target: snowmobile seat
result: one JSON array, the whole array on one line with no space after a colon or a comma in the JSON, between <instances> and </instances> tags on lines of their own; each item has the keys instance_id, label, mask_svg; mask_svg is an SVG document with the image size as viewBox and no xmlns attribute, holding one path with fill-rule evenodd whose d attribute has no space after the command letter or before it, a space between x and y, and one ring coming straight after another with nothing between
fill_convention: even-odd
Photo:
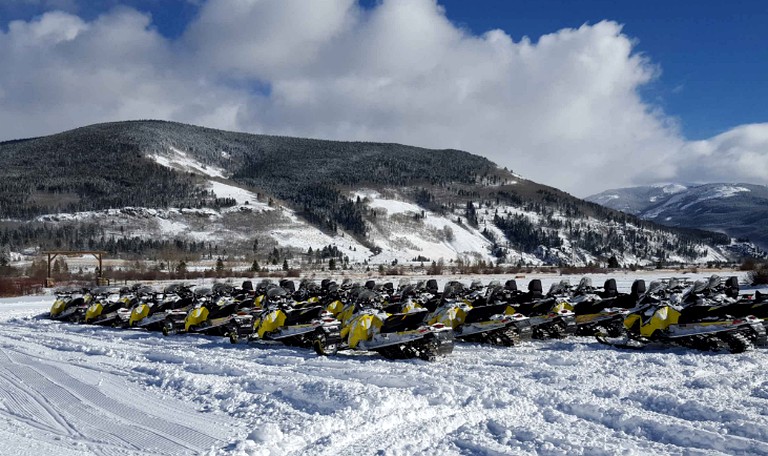
<instances>
[{"instance_id":1,"label":"snowmobile seat","mask_svg":"<svg viewBox=\"0 0 768 456\"><path fill-rule=\"evenodd\" d=\"M637 279L632 283L630 295L639 299L641 296L645 294L647 290L645 282L643 279Z\"/></svg>"},{"instance_id":2,"label":"snowmobile seat","mask_svg":"<svg viewBox=\"0 0 768 456\"><path fill-rule=\"evenodd\" d=\"M373 280L368 280L367 282L366 280L364 287L369 290L374 290L376 286L376 282Z\"/></svg>"},{"instance_id":3,"label":"snowmobile seat","mask_svg":"<svg viewBox=\"0 0 768 456\"><path fill-rule=\"evenodd\" d=\"M609 306L613 306L614 298L610 298L606 300L586 300L573 304L574 309L574 313L578 315L587 315L599 313Z\"/></svg>"},{"instance_id":4,"label":"snowmobile seat","mask_svg":"<svg viewBox=\"0 0 768 456\"><path fill-rule=\"evenodd\" d=\"M518 289L517 284L515 279L510 279L505 282L504 289L507 291L514 292L518 291Z\"/></svg>"},{"instance_id":5,"label":"snowmobile seat","mask_svg":"<svg viewBox=\"0 0 768 456\"><path fill-rule=\"evenodd\" d=\"M314 306L310 307L292 309L286 312L286 318L284 324L286 326L301 324L310 322L310 321L319 317L323 310L323 306Z\"/></svg>"},{"instance_id":6,"label":"snowmobile seat","mask_svg":"<svg viewBox=\"0 0 768 456\"><path fill-rule=\"evenodd\" d=\"M395 314L400 313L402 308L402 304L399 302L391 304L390 304L381 309L385 312L389 314Z\"/></svg>"},{"instance_id":7,"label":"snowmobile seat","mask_svg":"<svg viewBox=\"0 0 768 456\"><path fill-rule=\"evenodd\" d=\"M470 309L465 318L465 323L473 323L490 320L491 317L498 314L503 314L508 306L507 302L506 303L497 304L474 307Z\"/></svg>"},{"instance_id":8,"label":"snowmobile seat","mask_svg":"<svg viewBox=\"0 0 768 456\"><path fill-rule=\"evenodd\" d=\"M248 280L247 280L243 282L241 287L243 291L250 292L254 291L254 289L252 281Z\"/></svg>"},{"instance_id":9,"label":"snowmobile seat","mask_svg":"<svg viewBox=\"0 0 768 456\"><path fill-rule=\"evenodd\" d=\"M725 318L725 307L705 305L692 305L682 308L678 323L681 324L704 321L710 321Z\"/></svg>"},{"instance_id":10,"label":"snowmobile seat","mask_svg":"<svg viewBox=\"0 0 768 456\"><path fill-rule=\"evenodd\" d=\"M279 286L285 289L290 293L292 293L296 291L296 289L295 284L293 280L286 279L282 279L279 283Z\"/></svg>"},{"instance_id":11,"label":"snowmobile seat","mask_svg":"<svg viewBox=\"0 0 768 456\"><path fill-rule=\"evenodd\" d=\"M437 294L439 290L439 288L436 280L434 279L429 279L426 283L426 291L432 294Z\"/></svg>"},{"instance_id":12,"label":"snowmobile seat","mask_svg":"<svg viewBox=\"0 0 768 456\"><path fill-rule=\"evenodd\" d=\"M604 284L603 291L600 295L603 298L610 298L618 296L618 291L617 287L616 280L612 278L606 280Z\"/></svg>"},{"instance_id":13,"label":"snowmobile seat","mask_svg":"<svg viewBox=\"0 0 768 456\"><path fill-rule=\"evenodd\" d=\"M734 276L730 276L724 283L725 288L725 292L727 296L733 298L737 298L740 290L739 286L738 277Z\"/></svg>"},{"instance_id":14,"label":"snowmobile seat","mask_svg":"<svg viewBox=\"0 0 768 456\"><path fill-rule=\"evenodd\" d=\"M426 309L421 311L418 311L404 314L400 313L389 316L383 323L380 332L383 333L390 333L411 330L422 326L425 317L427 313Z\"/></svg>"},{"instance_id":15,"label":"snowmobile seat","mask_svg":"<svg viewBox=\"0 0 768 456\"><path fill-rule=\"evenodd\" d=\"M332 282L331 281L330 279L322 279L321 282L321 288L322 290L326 290L328 289L328 285Z\"/></svg>"},{"instance_id":16,"label":"snowmobile seat","mask_svg":"<svg viewBox=\"0 0 768 456\"><path fill-rule=\"evenodd\" d=\"M514 301L518 303L529 303L534 300L541 299L544 297L542 284L540 279L534 279L529 282L528 287L528 291L524 293L517 297Z\"/></svg>"}]
</instances>

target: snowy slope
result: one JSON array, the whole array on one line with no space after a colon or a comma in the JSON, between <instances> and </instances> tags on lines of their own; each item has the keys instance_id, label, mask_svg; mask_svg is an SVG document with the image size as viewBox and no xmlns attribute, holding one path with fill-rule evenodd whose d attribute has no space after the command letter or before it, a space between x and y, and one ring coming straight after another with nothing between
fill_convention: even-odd
<instances>
[{"instance_id":1,"label":"snowy slope","mask_svg":"<svg viewBox=\"0 0 768 456\"><path fill-rule=\"evenodd\" d=\"M165 154L151 154L147 156L162 166L185 172L195 173L211 177L216 177L221 178L225 177L225 171L221 168L205 165L196 160L186 152L173 147L169 147L169 152Z\"/></svg>"},{"instance_id":2,"label":"snowy slope","mask_svg":"<svg viewBox=\"0 0 768 456\"><path fill-rule=\"evenodd\" d=\"M376 220L370 224L370 236L378 246L382 248L382 253L373 258L378 262L390 262L396 259L400 262L408 261L419 256L425 257L432 261L442 260L447 261L463 257L472 260L494 261L490 254L491 242L482 235L478 230L463 224L459 225L454 219L432 213L415 204L402 200L384 197L378 192L371 190L363 190L352 193L353 198L359 197L372 209L376 210Z\"/></svg>"},{"instance_id":3,"label":"snowy slope","mask_svg":"<svg viewBox=\"0 0 768 456\"><path fill-rule=\"evenodd\" d=\"M508 349L460 343L453 354L438 362L407 361L393 362L369 353L320 358L305 350L274 345L233 346L223 339L193 336L168 338L143 332L70 325L34 318L50 306L50 296L31 300L0 300L0 385L0 454L203 454L213 447L212 454L267 455L344 455L627 454L704 454L709 455L768 454L768 379L764 374L768 351L755 351L739 355L703 353L676 349L646 352L614 350L584 338L529 343ZM626 290L631 279L621 277L618 285ZM562 277L544 276L545 286Z\"/></svg>"}]
</instances>

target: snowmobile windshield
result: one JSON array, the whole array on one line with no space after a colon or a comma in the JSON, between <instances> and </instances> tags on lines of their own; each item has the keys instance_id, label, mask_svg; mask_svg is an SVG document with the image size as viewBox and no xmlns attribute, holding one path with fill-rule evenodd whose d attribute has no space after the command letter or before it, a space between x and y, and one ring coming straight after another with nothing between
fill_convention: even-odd
<instances>
[{"instance_id":1,"label":"snowmobile windshield","mask_svg":"<svg viewBox=\"0 0 768 456\"><path fill-rule=\"evenodd\" d=\"M275 287L270 289L267 291L267 296L269 300L273 300L283 298L287 298L288 294L287 290L283 288L279 287Z\"/></svg>"},{"instance_id":2,"label":"snowmobile windshield","mask_svg":"<svg viewBox=\"0 0 768 456\"><path fill-rule=\"evenodd\" d=\"M230 294L232 293L233 287L227 284L221 283L218 283L214 284L212 289L213 293L220 295Z\"/></svg>"},{"instance_id":3,"label":"snowmobile windshield","mask_svg":"<svg viewBox=\"0 0 768 456\"><path fill-rule=\"evenodd\" d=\"M456 299L459 294L458 289L454 286L450 284L447 284L444 289L443 294L443 299Z\"/></svg>"},{"instance_id":4,"label":"snowmobile windshield","mask_svg":"<svg viewBox=\"0 0 768 456\"><path fill-rule=\"evenodd\" d=\"M652 281L648 287L647 292L649 294L656 294L664 290L664 286L662 282L658 281Z\"/></svg>"},{"instance_id":5,"label":"snowmobile windshield","mask_svg":"<svg viewBox=\"0 0 768 456\"><path fill-rule=\"evenodd\" d=\"M164 294L173 294L178 292L181 287L181 285L177 283L176 284L172 284L167 286L164 290Z\"/></svg>"},{"instance_id":6,"label":"snowmobile windshield","mask_svg":"<svg viewBox=\"0 0 768 456\"><path fill-rule=\"evenodd\" d=\"M197 288L194 290L194 294L198 296L211 296L213 291L209 288L205 287L201 288Z\"/></svg>"},{"instance_id":7,"label":"snowmobile windshield","mask_svg":"<svg viewBox=\"0 0 768 456\"><path fill-rule=\"evenodd\" d=\"M415 291L416 291L415 287L412 285L408 285L402 288L401 287L401 292L402 296L408 296L415 295Z\"/></svg>"},{"instance_id":8,"label":"snowmobile windshield","mask_svg":"<svg viewBox=\"0 0 768 456\"><path fill-rule=\"evenodd\" d=\"M137 294L142 295L149 295L154 293L155 292L153 288L146 286L144 286L137 290Z\"/></svg>"},{"instance_id":9,"label":"snowmobile windshield","mask_svg":"<svg viewBox=\"0 0 768 456\"><path fill-rule=\"evenodd\" d=\"M709 282L706 280L697 280L693 285L692 290L691 288L692 293L700 293L707 289Z\"/></svg>"},{"instance_id":10,"label":"snowmobile windshield","mask_svg":"<svg viewBox=\"0 0 768 456\"><path fill-rule=\"evenodd\" d=\"M379 299L378 295L372 291L362 291L358 296L356 300L357 304L364 308L371 308L378 307Z\"/></svg>"},{"instance_id":11,"label":"snowmobile windshield","mask_svg":"<svg viewBox=\"0 0 768 456\"><path fill-rule=\"evenodd\" d=\"M578 287L578 289L583 291L584 290L592 289L592 282L591 278L587 277L583 277L580 281Z\"/></svg>"},{"instance_id":12,"label":"snowmobile windshield","mask_svg":"<svg viewBox=\"0 0 768 456\"><path fill-rule=\"evenodd\" d=\"M561 294L565 293L567 289L569 286L569 282L565 281L560 281L560 282L552 284L549 291L549 295Z\"/></svg>"},{"instance_id":13,"label":"snowmobile windshield","mask_svg":"<svg viewBox=\"0 0 768 456\"><path fill-rule=\"evenodd\" d=\"M722 280L720 276L716 275L712 275L709 279L708 284L708 288L713 289L720 287L722 283Z\"/></svg>"}]
</instances>

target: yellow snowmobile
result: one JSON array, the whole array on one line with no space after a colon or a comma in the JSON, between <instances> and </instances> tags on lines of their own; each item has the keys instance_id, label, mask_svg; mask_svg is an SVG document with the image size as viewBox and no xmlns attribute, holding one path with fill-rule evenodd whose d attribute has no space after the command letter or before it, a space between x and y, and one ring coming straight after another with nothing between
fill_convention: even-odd
<instances>
[{"instance_id":1,"label":"yellow snowmobile","mask_svg":"<svg viewBox=\"0 0 768 456\"><path fill-rule=\"evenodd\" d=\"M424 319L427 313L426 309L417 309L409 313L390 314L381 310L381 300L374 292L365 290L359 293L354 303L347 304L343 311L339 313L336 320L324 319L315 332L313 346L318 354L326 356L335 354L340 350L355 350L374 351L389 359L419 358L425 360L433 360L440 356L450 354L453 349L453 332L451 328L442 324L425 324Z\"/></svg>"},{"instance_id":2,"label":"yellow snowmobile","mask_svg":"<svg viewBox=\"0 0 768 456\"><path fill-rule=\"evenodd\" d=\"M431 325L442 324L453 329L455 338L463 341L485 343L494 345L511 346L518 344L524 340L530 340L532 335L531 323L529 318L519 313L505 301L498 301L496 297L497 286L491 285L486 296L480 296L476 290L472 290L469 299L464 299L459 296L460 290L449 284L444 290L441 303L427 315L426 322ZM470 304L470 300L481 304L474 306Z\"/></svg>"},{"instance_id":3,"label":"yellow snowmobile","mask_svg":"<svg viewBox=\"0 0 768 456\"><path fill-rule=\"evenodd\" d=\"M92 299L91 293L86 289L69 288L57 291L56 295L56 299L49 312L49 318L56 320L75 322L81 322L85 317L86 312Z\"/></svg>"},{"instance_id":4,"label":"yellow snowmobile","mask_svg":"<svg viewBox=\"0 0 768 456\"><path fill-rule=\"evenodd\" d=\"M119 320L118 310L125 306L126 302L122 300L118 288L111 289L107 288L98 288L92 293L95 297L85 313L84 323L99 325L112 325Z\"/></svg>"},{"instance_id":5,"label":"yellow snowmobile","mask_svg":"<svg viewBox=\"0 0 768 456\"><path fill-rule=\"evenodd\" d=\"M278 286L268 290L262 303L263 308L234 316L228 328L228 333L231 343L237 343L243 339L247 341L275 341L294 346L310 347L313 340L312 336L323 317L334 319L321 305L317 304L315 299L309 299L300 303L295 302L287 290Z\"/></svg>"},{"instance_id":6,"label":"yellow snowmobile","mask_svg":"<svg viewBox=\"0 0 768 456\"><path fill-rule=\"evenodd\" d=\"M621 348L639 349L654 346L664 347L679 346L708 351L726 350L735 353L745 352L757 345L764 346L766 342L766 331L761 320L753 316L734 318L723 314L719 306L678 305L687 298L678 294L666 295L663 284L654 281L649 288L648 294L655 298L632 310L624 321L626 335L616 338L611 337L604 333L595 336L599 342ZM703 285L698 281L686 293L694 292Z\"/></svg>"}]
</instances>

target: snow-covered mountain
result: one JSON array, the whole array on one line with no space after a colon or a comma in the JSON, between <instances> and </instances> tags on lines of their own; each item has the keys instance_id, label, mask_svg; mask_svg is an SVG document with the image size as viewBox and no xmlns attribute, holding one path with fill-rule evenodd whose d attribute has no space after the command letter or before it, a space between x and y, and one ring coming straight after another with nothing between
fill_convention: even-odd
<instances>
[{"instance_id":1,"label":"snow-covered mountain","mask_svg":"<svg viewBox=\"0 0 768 456\"><path fill-rule=\"evenodd\" d=\"M432 150L395 144L344 142L233 133L169 122L141 121L93 125L46 137L0 143L0 223L0 246L10 244L13 252L35 247L104 249L115 255L155 255L171 251L190 256L213 253L270 262L287 260L290 265L326 264L331 257L344 264L362 265L445 262L578 265L617 263L624 265L669 262L707 262L728 260L729 237L708 232L664 227L575 198L556 189L532 182L479 156L456 150Z\"/></svg>"},{"instance_id":2,"label":"snow-covered mountain","mask_svg":"<svg viewBox=\"0 0 768 456\"><path fill-rule=\"evenodd\" d=\"M705 229L725 233L734 238L747 238L767 250L768 247L768 187L762 185L717 183L713 184L664 184L608 190L585 199L613 209L620 210L664 225Z\"/></svg>"}]
</instances>

